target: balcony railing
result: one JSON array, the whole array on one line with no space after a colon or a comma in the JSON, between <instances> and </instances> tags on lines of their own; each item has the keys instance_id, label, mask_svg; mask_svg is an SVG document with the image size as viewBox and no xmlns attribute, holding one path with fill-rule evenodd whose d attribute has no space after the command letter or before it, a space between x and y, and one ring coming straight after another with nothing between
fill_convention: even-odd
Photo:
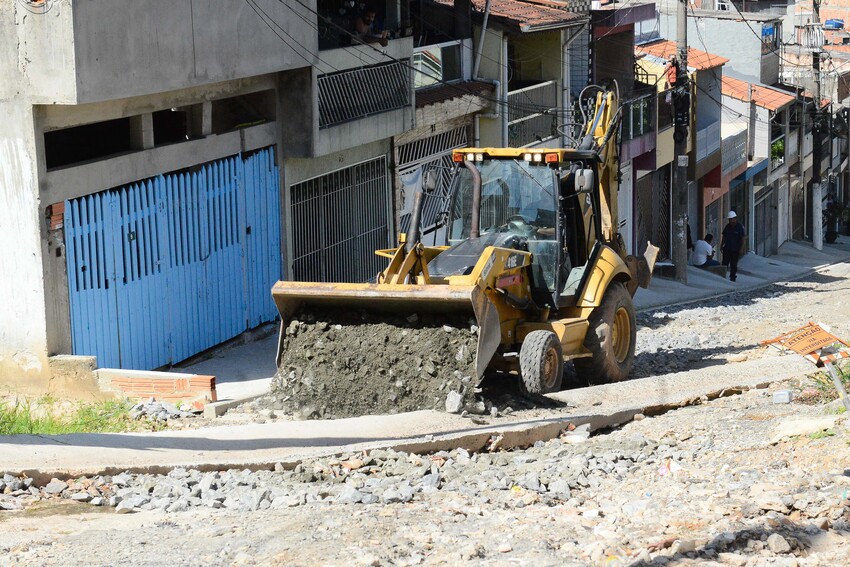
<instances>
[{"instance_id":1,"label":"balcony railing","mask_svg":"<svg viewBox=\"0 0 850 567\"><path fill-rule=\"evenodd\" d=\"M721 145L720 120L705 128L697 130L696 137L697 145L696 158L698 162L708 157L720 149Z\"/></svg>"},{"instance_id":2,"label":"balcony railing","mask_svg":"<svg viewBox=\"0 0 850 567\"><path fill-rule=\"evenodd\" d=\"M520 147L551 139L558 136L557 126L559 89L557 81L548 81L528 87L508 92L508 124L509 146Z\"/></svg>"},{"instance_id":3,"label":"balcony railing","mask_svg":"<svg viewBox=\"0 0 850 567\"><path fill-rule=\"evenodd\" d=\"M656 94L651 93L629 101L624 104L623 112L623 136L624 140L632 140L649 133L655 130L654 117Z\"/></svg>"},{"instance_id":4,"label":"balcony railing","mask_svg":"<svg viewBox=\"0 0 850 567\"><path fill-rule=\"evenodd\" d=\"M722 149L721 168L723 174L728 174L747 162L747 130L742 131L723 139L721 145Z\"/></svg>"},{"instance_id":5,"label":"balcony railing","mask_svg":"<svg viewBox=\"0 0 850 567\"><path fill-rule=\"evenodd\" d=\"M465 78L463 63L463 39L444 43L419 47L414 49L413 64L415 69L414 84L416 89L437 85L446 82Z\"/></svg>"},{"instance_id":6,"label":"balcony railing","mask_svg":"<svg viewBox=\"0 0 850 567\"><path fill-rule=\"evenodd\" d=\"M771 169L775 169L784 165L786 157L785 136L783 135L771 141L770 149Z\"/></svg>"},{"instance_id":7,"label":"balcony railing","mask_svg":"<svg viewBox=\"0 0 850 567\"><path fill-rule=\"evenodd\" d=\"M382 113L410 106L410 75L406 66L401 62L393 62L318 76L319 112L319 127L324 128Z\"/></svg>"}]
</instances>

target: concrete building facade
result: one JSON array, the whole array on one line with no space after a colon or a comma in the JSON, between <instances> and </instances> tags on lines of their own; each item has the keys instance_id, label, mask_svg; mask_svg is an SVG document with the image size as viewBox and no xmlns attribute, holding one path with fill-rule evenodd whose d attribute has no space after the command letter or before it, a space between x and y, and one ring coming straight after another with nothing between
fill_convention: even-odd
<instances>
[{"instance_id":1,"label":"concrete building facade","mask_svg":"<svg viewBox=\"0 0 850 567\"><path fill-rule=\"evenodd\" d=\"M355 39L351 25L356 15L326 0L263 2L176 0L165 11L154 1L51 0L36 7L14 2L0 7L0 46L15 56L0 59L0 108L6 118L0 128L0 266L0 293L17 299L0 309L0 382L43 392L93 365L150 369L172 364L275 317L267 291L277 278L365 282L382 268L372 250L393 245L405 229L412 195L427 170L443 167L446 150L473 143L562 144L556 122L545 126L536 115L561 117L569 103L570 38L588 22L589 3L540 5L511 0L494 1L488 27L481 16L484 2L401 2L378 6L387 40L363 43ZM481 29L486 29L477 77L472 66ZM529 60L540 49L553 53L535 66ZM508 66L521 58L524 68ZM510 57L501 54L507 41Z\"/></svg>"}]
</instances>

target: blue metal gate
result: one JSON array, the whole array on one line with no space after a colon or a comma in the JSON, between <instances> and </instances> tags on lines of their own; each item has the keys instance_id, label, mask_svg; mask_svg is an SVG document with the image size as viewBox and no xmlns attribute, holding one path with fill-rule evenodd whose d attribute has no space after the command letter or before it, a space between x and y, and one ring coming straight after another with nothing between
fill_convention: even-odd
<instances>
[{"instance_id":1,"label":"blue metal gate","mask_svg":"<svg viewBox=\"0 0 850 567\"><path fill-rule=\"evenodd\" d=\"M150 369L178 362L277 316L269 291L281 273L279 173L271 147L252 154L233 156L186 171L161 176L66 202L65 229L73 353L96 356L100 367Z\"/></svg>"}]
</instances>

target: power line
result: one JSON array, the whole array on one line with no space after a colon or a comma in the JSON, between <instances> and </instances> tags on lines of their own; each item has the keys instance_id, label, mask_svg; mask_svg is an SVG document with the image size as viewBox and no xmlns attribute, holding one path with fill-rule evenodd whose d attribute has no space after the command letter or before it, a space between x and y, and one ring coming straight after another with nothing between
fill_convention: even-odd
<instances>
[{"instance_id":1,"label":"power line","mask_svg":"<svg viewBox=\"0 0 850 567\"><path fill-rule=\"evenodd\" d=\"M742 21L746 24L748 28L757 38L764 46L762 37L750 24L750 20L748 20L734 2L730 2L730 3L738 13ZM784 58L776 47L771 47L769 51L776 54L780 60L792 66L803 66L796 63L791 62ZM781 46L781 38L777 43Z\"/></svg>"},{"instance_id":2,"label":"power line","mask_svg":"<svg viewBox=\"0 0 850 567\"><path fill-rule=\"evenodd\" d=\"M405 61L386 54L369 43L362 42L355 34L334 22L329 18L320 14L300 0L293 0L325 22L380 55L380 59L372 57L373 63L378 63L385 59L392 61L434 80L442 85L456 89L464 95L477 96L501 106L506 110L510 108L529 111L542 114L571 113L570 109L552 108L545 108L538 105L529 106L520 104L512 104L500 99L484 96L461 85L443 80L442 78L419 69ZM296 11L283 0L277 1L291 10L311 27L318 31L318 26L305 18Z\"/></svg>"},{"instance_id":3,"label":"power line","mask_svg":"<svg viewBox=\"0 0 850 567\"><path fill-rule=\"evenodd\" d=\"M279 30L297 44L297 41L284 29L276 22L261 8L251 0L245 0L245 2L255 13L266 26L286 45L306 62L312 66L313 59L305 56L295 47L284 38L278 31Z\"/></svg>"},{"instance_id":4,"label":"power line","mask_svg":"<svg viewBox=\"0 0 850 567\"><path fill-rule=\"evenodd\" d=\"M500 98L492 98L470 90L460 85L446 81L439 77L430 74L404 61L388 55L370 44L361 41L357 36L305 4L300 0L294 0L307 11L314 14L326 23L361 43L381 56L380 58L370 57L374 63L381 63L383 59L387 59L432 79L436 82L452 88L466 95L477 96L504 108L505 111L512 109L525 110L532 114L550 115L555 116L561 114L565 114L571 117L575 115L574 110L570 108L545 108L538 105L531 106L508 102ZM311 28L319 32L318 24L309 20L282 0L278 0ZM557 125L557 131L564 127L575 123L563 123ZM291 47L289 43L276 33L281 40ZM653 86L660 81L660 75ZM275 21L266 13L270 20ZM330 67L339 70L324 62ZM276 26L280 29L279 25L275 22Z\"/></svg>"}]
</instances>

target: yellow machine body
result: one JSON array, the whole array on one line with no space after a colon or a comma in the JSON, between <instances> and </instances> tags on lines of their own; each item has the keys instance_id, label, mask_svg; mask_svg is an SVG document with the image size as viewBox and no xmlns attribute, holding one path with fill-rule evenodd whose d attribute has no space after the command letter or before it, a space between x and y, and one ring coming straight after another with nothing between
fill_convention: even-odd
<instances>
[{"instance_id":1,"label":"yellow machine body","mask_svg":"<svg viewBox=\"0 0 850 567\"><path fill-rule=\"evenodd\" d=\"M282 318L282 330L299 310L323 309L358 310L407 316L418 311L464 313L476 319L479 330L476 370L479 378L489 369L517 370L516 354L530 333L537 331L551 331L557 336L565 360L591 356L585 345L591 313L600 306L607 290L615 282L622 282L633 296L638 284L647 285L658 249L649 244L645 258L628 257L620 250L617 236L616 183L612 170L615 158L613 150L597 152L559 148L546 149L508 148L467 148L453 151L453 160L461 167L472 160L503 160L507 165L525 162L546 164L556 171L558 167L592 155L598 175L594 198L580 196L587 261L581 268L569 298L544 307L535 304L531 284L534 255L531 251L493 246L484 247L468 272L445 276L435 275L430 267L450 246L425 246L418 242L407 242L407 235L401 234L398 248L375 251L388 260L387 268L377 276L375 283L329 283L280 281L273 287L272 294ZM599 144L603 145L616 112L616 100L609 94L600 94L598 119L588 125L587 132ZM279 349L283 347L283 331Z\"/></svg>"}]
</instances>

